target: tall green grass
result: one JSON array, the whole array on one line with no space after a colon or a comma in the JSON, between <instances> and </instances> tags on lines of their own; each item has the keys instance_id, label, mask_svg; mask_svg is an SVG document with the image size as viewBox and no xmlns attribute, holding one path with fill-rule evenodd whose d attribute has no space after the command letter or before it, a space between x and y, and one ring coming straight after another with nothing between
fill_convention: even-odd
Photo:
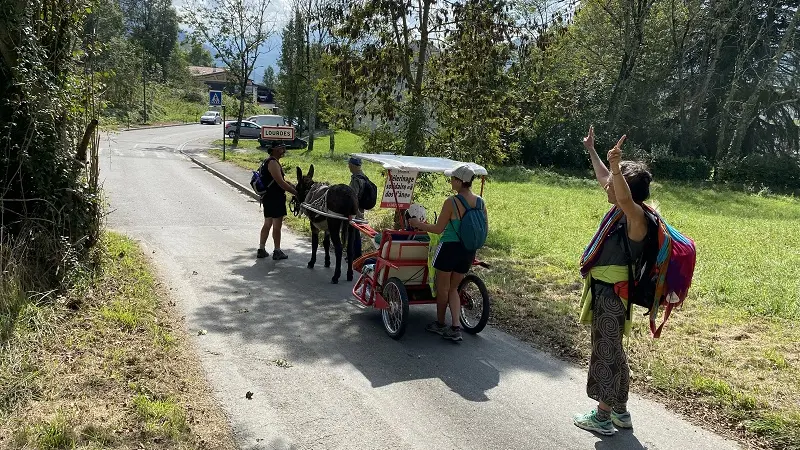
<instances>
[{"instance_id":1,"label":"tall green grass","mask_svg":"<svg viewBox=\"0 0 800 450\"><path fill-rule=\"evenodd\" d=\"M716 190L657 181L653 186L650 203L656 205L666 220L697 243L698 257L691 297L758 316L800 319L800 200L791 197L761 196L729 190ZM513 259L536 260L547 264L566 281L577 278L577 263L585 245L593 234L600 220L609 207L605 194L593 180L557 175L551 172L513 168L491 169L484 194L489 209L490 225L489 247L503 252ZM291 180L295 180L294 167L299 165L305 174L311 164L315 166L315 179L348 184L350 176L346 161L350 153L365 151L362 138L352 133L338 132L335 139L336 151L332 159L328 154L328 137L319 138L315 145L318 150L311 154L304 154L304 150L290 150L281 163L292 171L286 175ZM429 177L433 186L418 200L430 211L439 212L449 184L444 176ZM265 156L263 151L228 153L230 161L245 167L256 168ZM379 187L383 187L382 167L364 162L364 171Z\"/></svg>"}]
</instances>

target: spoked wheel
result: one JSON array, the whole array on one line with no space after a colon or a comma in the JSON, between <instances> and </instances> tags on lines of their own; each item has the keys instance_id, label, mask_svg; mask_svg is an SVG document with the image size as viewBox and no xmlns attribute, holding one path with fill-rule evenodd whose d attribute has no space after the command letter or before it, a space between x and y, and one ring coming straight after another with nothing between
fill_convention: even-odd
<instances>
[{"instance_id":1,"label":"spoked wheel","mask_svg":"<svg viewBox=\"0 0 800 450\"><path fill-rule=\"evenodd\" d=\"M381 310L382 318L385 330L389 336L396 340L401 338L405 332L409 310L409 305L407 291L402 281L394 277L387 280L383 288L383 297L388 304L388 308Z\"/></svg>"},{"instance_id":2,"label":"spoked wheel","mask_svg":"<svg viewBox=\"0 0 800 450\"><path fill-rule=\"evenodd\" d=\"M459 286L458 291L462 302L460 322L465 332L472 334L476 334L484 329L488 321L490 313L490 297L483 281L477 276L473 274L468 274L462 281Z\"/></svg>"},{"instance_id":3,"label":"spoked wheel","mask_svg":"<svg viewBox=\"0 0 800 450\"><path fill-rule=\"evenodd\" d=\"M235 131L230 131L228 134L229 137L233 139L235 136Z\"/></svg>"}]
</instances>

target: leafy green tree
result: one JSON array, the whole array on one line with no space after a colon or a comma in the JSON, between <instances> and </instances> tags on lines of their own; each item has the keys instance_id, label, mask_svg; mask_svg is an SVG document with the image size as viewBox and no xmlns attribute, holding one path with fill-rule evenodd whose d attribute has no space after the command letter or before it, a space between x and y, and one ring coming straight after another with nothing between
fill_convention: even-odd
<instances>
[{"instance_id":1,"label":"leafy green tree","mask_svg":"<svg viewBox=\"0 0 800 450\"><path fill-rule=\"evenodd\" d=\"M510 141L511 123L516 115L515 99L510 95L513 81L505 67L511 56L512 44L506 39L513 25L512 18L507 12L503 1L491 0L475 0L453 10L453 27L441 44L443 49L431 60L426 91L433 107L433 119L435 126L433 145L429 146L428 153L433 153L461 160L474 160L485 163L502 163L515 153L516 144Z\"/></svg>"},{"instance_id":2,"label":"leafy green tree","mask_svg":"<svg viewBox=\"0 0 800 450\"><path fill-rule=\"evenodd\" d=\"M275 22L269 15L270 0L237 0L210 3L200 0L196 0L185 9L183 20L195 30L195 35L209 43L214 49L217 57L225 63L231 77L230 82L235 88L239 103L238 112L236 116L239 122L243 119L246 97L246 89L258 58L262 53L262 48L272 35L274 28L271 24ZM232 145L238 145L239 131L238 126Z\"/></svg>"},{"instance_id":3,"label":"leafy green tree","mask_svg":"<svg viewBox=\"0 0 800 450\"><path fill-rule=\"evenodd\" d=\"M276 81L274 69L271 65L266 67L262 79L262 84L264 84L267 89L274 90L276 85Z\"/></svg>"},{"instance_id":4,"label":"leafy green tree","mask_svg":"<svg viewBox=\"0 0 800 450\"><path fill-rule=\"evenodd\" d=\"M202 43L193 36L192 36L181 45L186 53L186 59L189 64L194 66L211 67L213 63L213 59L210 51L205 48Z\"/></svg>"},{"instance_id":5,"label":"leafy green tree","mask_svg":"<svg viewBox=\"0 0 800 450\"><path fill-rule=\"evenodd\" d=\"M290 118L298 118L298 123L300 130L304 128L306 114L309 108L310 88L307 78L305 51L306 45L305 20L299 10L294 10L294 16L287 24L282 32L281 53L278 62L279 70L277 78L277 90L278 98L285 115Z\"/></svg>"}]
</instances>

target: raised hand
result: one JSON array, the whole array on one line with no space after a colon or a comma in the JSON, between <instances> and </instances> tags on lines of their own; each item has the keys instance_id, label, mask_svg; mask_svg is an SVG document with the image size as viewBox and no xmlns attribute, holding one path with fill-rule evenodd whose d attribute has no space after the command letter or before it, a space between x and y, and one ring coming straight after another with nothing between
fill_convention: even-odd
<instances>
[{"instance_id":1,"label":"raised hand","mask_svg":"<svg viewBox=\"0 0 800 450\"><path fill-rule=\"evenodd\" d=\"M588 135L584 138L583 139L583 143L584 147L588 150L593 150L594 148L595 142L593 126L590 126L588 133Z\"/></svg>"},{"instance_id":2,"label":"raised hand","mask_svg":"<svg viewBox=\"0 0 800 450\"><path fill-rule=\"evenodd\" d=\"M618 142L613 148L609 150L607 155L607 159L609 163L612 168L618 168L622 158L622 152L621 148L624 143L626 139L626 135L623 135Z\"/></svg>"}]
</instances>

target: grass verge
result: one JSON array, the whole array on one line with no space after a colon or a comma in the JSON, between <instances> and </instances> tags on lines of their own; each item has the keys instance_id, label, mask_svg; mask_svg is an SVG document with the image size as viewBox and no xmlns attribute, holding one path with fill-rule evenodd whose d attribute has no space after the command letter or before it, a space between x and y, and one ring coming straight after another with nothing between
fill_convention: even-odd
<instances>
[{"instance_id":1,"label":"grass verge","mask_svg":"<svg viewBox=\"0 0 800 450\"><path fill-rule=\"evenodd\" d=\"M205 86L196 88L188 87L177 87L154 83L148 85L148 100L147 123L142 123L140 112L142 103L141 91L136 92L137 98L131 100L131 105L135 105L130 112L108 110L109 115L101 118L101 128L114 128L119 126L158 125L188 123L199 123L199 118L205 111L222 109L208 107L208 92ZM225 93L223 101L226 106L227 115L226 120L235 120L234 116L238 113L239 102L233 97ZM270 110L257 104L245 102L244 118L252 115L263 114L271 114Z\"/></svg>"},{"instance_id":2,"label":"grass verge","mask_svg":"<svg viewBox=\"0 0 800 450\"><path fill-rule=\"evenodd\" d=\"M173 318L163 289L153 274L146 258L134 242L109 231L103 237L101 269L81 281L67 297L54 304L27 304L19 316L11 338L4 344L0 375L0 447L46 449L93 448L215 449L234 448L227 422L215 403L197 362L190 352L179 322Z\"/></svg>"},{"instance_id":3,"label":"grass verge","mask_svg":"<svg viewBox=\"0 0 800 450\"><path fill-rule=\"evenodd\" d=\"M644 319L637 320L628 346L635 389L652 395L714 429L756 447L800 449L800 386L795 375L800 368L800 326L800 227L800 201L792 197L753 195L737 191L668 183L654 183L652 198L669 222L697 242L698 260L694 283L684 308L673 316L660 340L651 340ZM589 352L588 333L577 321L581 285L576 261L608 206L595 181L524 168L493 168L485 192L491 223L489 242L481 254L494 268L480 271L492 294L494 324L561 357L586 364ZM315 165L315 179L344 184L350 181L345 159L349 153L363 151L360 136L340 131L336 136L336 153L329 157L326 137L317 141L316 147L324 150L305 155L304 150L290 150L282 162L290 179L294 179L294 168ZM420 180L429 187L416 200L437 213L449 186L443 176ZM266 153L245 148L227 154L228 161L248 169L257 168ZM377 209L368 213L368 219L377 229L388 225L391 212ZM366 163L365 172L379 187L383 184L381 167ZM288 225L307 232L307 222L291 218Z\"/></svg>"}]
</instances>

